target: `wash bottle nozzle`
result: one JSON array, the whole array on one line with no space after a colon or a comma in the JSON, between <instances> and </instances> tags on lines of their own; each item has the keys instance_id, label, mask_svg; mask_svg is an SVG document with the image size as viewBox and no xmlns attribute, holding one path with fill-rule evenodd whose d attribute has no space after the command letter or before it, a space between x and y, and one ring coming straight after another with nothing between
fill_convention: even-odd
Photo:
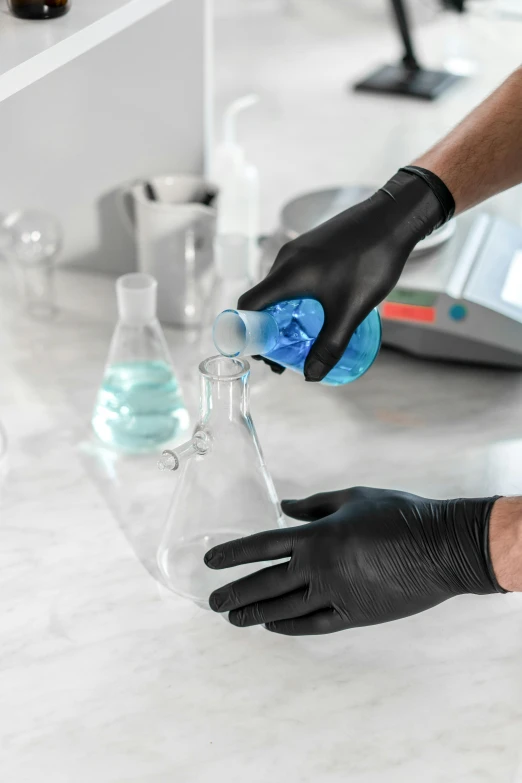
<instances>
[{"instance_id":1,"label":"wash bottle nozzle","mask_svg":"<svg viewBox=\"0 0 522 783\"><path fill-rule=\"evenodd\" d=\"M237 138L237 126L236 122L237 116L241 111L254 105L259 101L259 97L255 94L249 94L238 99L232 102L225 111L223 119L223 142L226 147L237 147L242 153L242 148L238 145Z\"/></svg>"}]
</instances>

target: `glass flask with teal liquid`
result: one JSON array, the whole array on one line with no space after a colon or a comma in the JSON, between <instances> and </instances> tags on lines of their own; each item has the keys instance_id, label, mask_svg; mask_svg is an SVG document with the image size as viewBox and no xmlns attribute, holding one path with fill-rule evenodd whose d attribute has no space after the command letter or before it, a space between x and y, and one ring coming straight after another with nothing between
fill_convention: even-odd
<instances>
[{"instance_id":1,"label":"glass flask with teal liquid","mask_svg":"<svg viewBox=\"0 0 522 783\"><path fill-rule=\"evenodd\" d=\"M213 330L214 343L218 351L224 356L261 355L285 367L302 374L307 356L324 323L324 312L320 303L312 299L298 299L279 303L262 311L225 310L215 320ZM356 329L341 359L321 382L330 385L344 385L362 376L372 365L379 351L381 343L381 323L379 313L374 308Z\"/></svg>"},{"instance_id":2,"label":"glass flask with teal liquid","mask_svg":"<svg viewBox=\"0 0 522 783\"><path fill-rule=\"evenodd\" d=\"M148 274L128 274L119 278L116 285L119 319L112 340L103 380L99 390L92 421L94 432L105 443L123 451L134 453L147 452L185 435L189 425L189 418L172 365L167 345L160 325L156 317L157 281Z\"/></svg>"}]
</instances>

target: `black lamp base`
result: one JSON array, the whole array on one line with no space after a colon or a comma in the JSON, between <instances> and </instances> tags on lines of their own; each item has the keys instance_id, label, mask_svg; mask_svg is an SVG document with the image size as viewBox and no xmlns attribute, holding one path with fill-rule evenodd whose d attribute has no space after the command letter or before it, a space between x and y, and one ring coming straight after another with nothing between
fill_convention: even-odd
<instances>
[{"instance_id":1,"label":"black lamp base","mask_svg":"<svg viewBox=\"0 0 522 783\"><path fill-rule=\"evenodd\" d=\"M359 91L400 95L429 100L433 100L464 77L445 71L427 70L422 68L410 69L400 63L399 65L387 65L383 66L366 78L354 85L354 90Z\"/></svg>"}]
</instances>

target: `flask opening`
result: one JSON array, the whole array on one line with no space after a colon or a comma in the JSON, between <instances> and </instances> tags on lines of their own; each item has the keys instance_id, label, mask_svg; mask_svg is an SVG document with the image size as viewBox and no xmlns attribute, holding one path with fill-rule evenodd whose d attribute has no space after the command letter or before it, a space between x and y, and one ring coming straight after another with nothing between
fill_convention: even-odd
<instances>
[{"instance_id":1,"label":"flask opening","mask_svg":"<svg viewBox=\"0 0 522 783\"><path fill-rule=\"evenodd\" d=\"M251 356L260 354L265 355L276 347L279 336L279 328L273 316L268 311L250 311L227 309L218 315L214 322L213 331L214 344L221 354L228 357L236 357L240 355L247 355Z\"/></svg>"},{"instance_id":2,"label":"flask opening","mask_svg":"<svg viewBox=\"0 0 522 783\"><path fill-rule=\"evenodd\" d=\"M241 378L250 371L250 365L245 359L241 359L224 356L215 356L204 360L199 366L199 371L202 376L210 380L221 381L233 381Z\"/></svg>"},{"instance_id":3,"label":"flask opening","mask_svg":"<svg viewBox=\"0 0 522 783\"><path fill-rule=\"evenodd\" d=\"M247 331L245 323L238 312L234 310L225 310L216 319L213 330L213 337L215 346L224 357L236 357L240 355L245 351L247 343Z\"/></svg>"}]
</instances>

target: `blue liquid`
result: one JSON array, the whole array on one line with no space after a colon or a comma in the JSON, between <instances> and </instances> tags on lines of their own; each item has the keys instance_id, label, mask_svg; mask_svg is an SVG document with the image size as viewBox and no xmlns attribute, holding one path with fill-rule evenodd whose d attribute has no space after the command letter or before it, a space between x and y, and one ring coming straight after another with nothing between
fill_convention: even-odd
<instances>
[{"instance_id":1,"label":"blue liquid","mask_svg":"<svg viewBox=\"0 0 522 783\"><path fill-rule=\"evenodd\" d=\"M290 369L303 373L306 358L324 322L324 312L320 303L310 298L279 303L266 309L278 323L280 336L277 346L271 351L263 354L268 358ZM346 350L338 363L321 382L330 385L343 385L355 380L365 373L373 363L379 351L381 343L381 324L378 312L374 309L355 331Z\"/></svg>"},{"instance_id":2,"label":"blue liquid","mask_svg":"<svg viewBox=\"0 0 522 783\"><path fill-rule=\"evenodd\" d=\"M188 428L189 420L178 385L171 368L167 363L159 361L139 361L112 365L107 370L99 391L92 421L93 429L102 441L125 451L136 452L148 451L180 435Z\"/></svg>"}]
</instances>

